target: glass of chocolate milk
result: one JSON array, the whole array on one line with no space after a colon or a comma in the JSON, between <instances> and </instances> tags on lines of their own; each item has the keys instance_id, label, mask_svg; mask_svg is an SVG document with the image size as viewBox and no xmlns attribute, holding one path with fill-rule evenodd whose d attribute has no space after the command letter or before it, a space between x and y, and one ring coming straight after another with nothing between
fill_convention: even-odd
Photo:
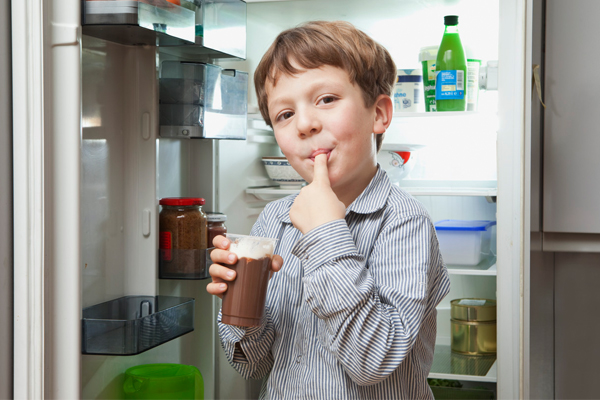
<instances>
[{"instance_id":1,"label":"glass of chocolate milk","mask_svg":"<svg viewBox=\"0 0 600 400\"><path fill-rule=\"evenodd\" d=\"M264 314L266 295L270 272L271 263L275 245L277 239L231 234L227 233L226 237L231 241L229 251L237 254L238 260L236 264L226 266L235 270L237 275L234 281L228 282L228 288L223 297L221 322L226 324L247 327L259 325Z\"/></svg>"}]
</instances>

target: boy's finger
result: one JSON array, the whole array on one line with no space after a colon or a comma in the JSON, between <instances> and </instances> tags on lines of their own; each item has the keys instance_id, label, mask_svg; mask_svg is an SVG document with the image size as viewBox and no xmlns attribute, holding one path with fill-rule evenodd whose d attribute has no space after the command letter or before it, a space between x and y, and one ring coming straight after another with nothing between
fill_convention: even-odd
<instances>
[{"instance_id":1,"label":"boy's finger","mask_svg":"<svg viewBox=\"0 0 600 400\"><path fill-rule=\"evenodd\" d=\"M212 243L214 247L225 249L228 249L229 245L230 244L228 239L225 237L221 235L218 235L213 239L213 243Z\"/></svg>"},{"instance_id":2,"label":"boy's finger","mask_svg":"<svg viewBox=\"0 0 600 400\"><path fill-rule=\"evenodd\" d=\"M234 280L236 276L236 272L231 269L218 264L212 264L209 269L209 272L213 280L213 281L217 282L221 281L222 282L230 281Z\"/></svg>"},{"instance_id":3,"label":"boy's finger","mask_svg":"<svg viewBox=\"0 0 600 400\"><path fill-rule=\"evenodd\" d=\"M210 256L211 260L216 263L227 264L233 264L237 261L237 257L235 254L225 250L217 249L215 249L211 251Z\"/></svg>"},{"instance_id":4,"label":"boy's finger","mask_svg":"<svg viewBox=\"0 0 600 400\"><path fill-rule=\"evenodd\" d=\"M328 174L328 170L327 163L328 161L327 154L320 154L315 157L314 165L313 178L313 182L320 182L328 185L329 187L330 183Z\"/></svg>"},{"instance_id":5,"label":"boy's finger","mask_svg":"<svg viewBox=\"0 0 600 400\"><path fill-rule=\"evenodd\" d=\"M272 261L271 271L276 272L280 270L283 265L283 259L282 257L278 255L274 255Z\"/></svg>"}]
</instances>

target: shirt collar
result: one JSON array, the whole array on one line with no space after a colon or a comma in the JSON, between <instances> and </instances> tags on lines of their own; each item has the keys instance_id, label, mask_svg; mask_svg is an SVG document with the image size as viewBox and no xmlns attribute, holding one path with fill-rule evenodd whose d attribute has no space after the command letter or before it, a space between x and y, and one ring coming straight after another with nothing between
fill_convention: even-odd
<instances>
[{"instance_id":1,"label":"shirt collar","mask_svg":"<svg viewBox=\"0 0 600 400\"><path fill-rule=\"evenodd\" d=\"M361 214L368 214L376 212L385 206L391 187L391 183L385 172L378 163L376 173L372 180L362 193L350 204L346 211L346 215L350 212ZM289 211L297 195L297 194L287 197L282 200L287 201L288 205L279 216L279 220L284 223L291 223L289 215Z\"/></svg>"}]
</instances>

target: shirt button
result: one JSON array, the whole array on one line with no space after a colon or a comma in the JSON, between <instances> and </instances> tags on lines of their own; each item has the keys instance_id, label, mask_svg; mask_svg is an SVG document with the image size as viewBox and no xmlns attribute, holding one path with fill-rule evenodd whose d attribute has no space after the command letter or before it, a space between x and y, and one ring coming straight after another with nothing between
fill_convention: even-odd
<instances>
[{"instance_id":1,"label":"shirt button","mask_svg":"<svg viewBox=\"0 0 600 400\"><path fill-rule=\"evenodd\" d=\"M300 363L301 359L301 355L298 355L296 358L296 362L299 363Z\"/></svg>"}]
</instances>

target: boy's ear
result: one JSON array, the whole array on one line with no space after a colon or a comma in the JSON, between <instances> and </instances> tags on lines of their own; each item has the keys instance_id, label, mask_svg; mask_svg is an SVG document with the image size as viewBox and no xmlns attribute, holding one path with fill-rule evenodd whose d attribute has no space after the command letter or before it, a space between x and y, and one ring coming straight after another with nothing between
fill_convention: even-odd
<instances>
[{"instance_id":1,"label":"boy's ear","mask_svg":"<svg viewBox=\"0 0 600 400\"><path fill-rule=\"evenodd\" d=\"M379 95L375 102L375 117L373 129L373 133L378 134L383 134L387 129L391 123L393 112L393 103L390 97L383 94Z\"/></svg>"}]
</instances>

